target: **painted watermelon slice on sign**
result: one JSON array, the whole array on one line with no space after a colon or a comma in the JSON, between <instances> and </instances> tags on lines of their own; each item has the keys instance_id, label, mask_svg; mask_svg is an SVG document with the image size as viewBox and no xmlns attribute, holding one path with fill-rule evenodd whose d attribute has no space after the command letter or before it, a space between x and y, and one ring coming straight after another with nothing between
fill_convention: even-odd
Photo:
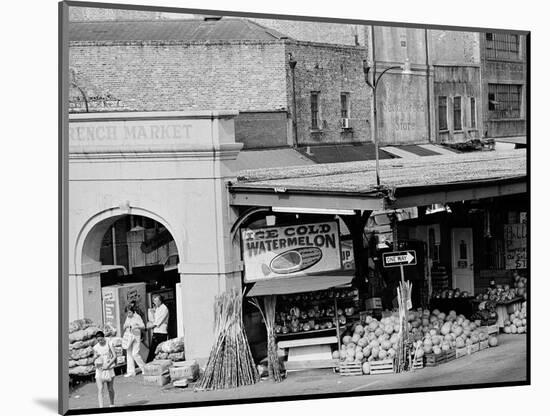
<instances>
[{"instance_id":1,"label":"painted watermelon slice on sign","mask_svg":"<svg viewBox=\"0 0 550 416\"><path fill-rule=\"evenodd\" d=\"M280 254L272 260L269 267L274 273L281 274L288 274L307 269L320 261L322 257L322 251L317 247L302 247L300 248L292 249Z\"/></svg>"}]
</instances>

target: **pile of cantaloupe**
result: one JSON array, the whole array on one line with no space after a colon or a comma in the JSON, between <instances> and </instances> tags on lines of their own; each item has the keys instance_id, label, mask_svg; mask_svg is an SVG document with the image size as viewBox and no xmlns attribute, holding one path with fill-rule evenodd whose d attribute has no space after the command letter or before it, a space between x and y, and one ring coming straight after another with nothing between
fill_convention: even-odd
<instances>
[{"instance_id":1,"label":"pile of cantaloupe","mask_svg":"<svg viewBox=\"0 0 550 416\"><path fill-rule=\"evenodd\" d=\"M522 334L527 332L527 319L526 302L523 302L521 309L510 314L507 320L504 321L504 332L508 334Z\"/></svg>"}]
</instances>

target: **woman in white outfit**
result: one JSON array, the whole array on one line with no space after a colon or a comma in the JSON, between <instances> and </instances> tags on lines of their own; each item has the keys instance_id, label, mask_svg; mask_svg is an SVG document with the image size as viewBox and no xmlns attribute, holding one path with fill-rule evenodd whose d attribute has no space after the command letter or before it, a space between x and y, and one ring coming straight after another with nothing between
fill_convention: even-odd
<instances>
[{"instance_id":1,"label":"woman in white outfit","mask_svg":"<svg viewBox=\"0 0 550 416\"><path fill-rule=\"evenodd\" d=\"M137 363L138 367L143 371L145 364L139 352L141 344L141 332L145 327L144 322L133 304L131 304L126 307L127 316L124 325L124 330L130 332L132 336L132 340L127 348L127 372L124 377L131 377L136 375L135 363Z\"/></svg>"},{"instance_id":2,"label":"woman in white outfit","mask_svg":"<svg viewBox=\"0 0 550 416\"><path fill-rule=\"evenodd\" d=\"M114 406L115 393L114 388L114 379L115 375L114 370L114 366L116 359L116 354L114 348L111 343L106 340L103 331L100 331L95 335L97 342L93 347L94 355L94 361L96 365L96 372L95 377L98 390L98 395L99 407L103 408L103 395L104 385L106 385L108 391L110 406Z\"/></svg>"}]
</instances>

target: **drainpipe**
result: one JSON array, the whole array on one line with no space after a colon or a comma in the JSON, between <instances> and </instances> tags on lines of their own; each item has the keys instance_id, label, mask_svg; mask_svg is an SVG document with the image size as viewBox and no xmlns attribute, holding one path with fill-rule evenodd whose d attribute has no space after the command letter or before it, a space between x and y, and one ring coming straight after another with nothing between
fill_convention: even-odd
<instances>
[{"instance_id":1,"label":"drainpipe","mask_svg":"<svg viewBox=\"0 0 550 416\"><path fill-rule=\"evenodd\" d=\"M425 51L426 63L425 61L426 67L426 78L427 100L427 107L428 129L428 139L430 144L432 142L431 131L431 111L430 88L430 78L429 55L428 31L429 29L425 29Z\"/></svg>"},{"instance_id":2,"label":"drainpipe","mask_svg":"<svg viewBox=\"0 0 550 416\"><path fill-rule=\"evenodd\" d=\"M293 117L292 117L294 137L293 140L293 147L296 148L298 144L297 120L297 108L296 101L295 78L295 69L297 61L293 59L292 53L289 53L289 64L291 69L292 83L293 105Z\"/></svg>"}]
</instances>

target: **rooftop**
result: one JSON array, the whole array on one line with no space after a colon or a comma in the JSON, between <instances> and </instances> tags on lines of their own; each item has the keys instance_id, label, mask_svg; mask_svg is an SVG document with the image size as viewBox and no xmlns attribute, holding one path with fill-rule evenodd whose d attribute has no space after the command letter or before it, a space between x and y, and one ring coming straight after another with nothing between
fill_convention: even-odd
<instances>
[{"instance_id":1,"label":"rooftop","mask_svg":"<svg viewBox=\"0 0 550 416\"><path fill-rule=\"evenodd\" d=\"M469 183L480 181L503 180L526 177L527 171L525 150L513 150L504 152L487 151L406 159L394 159L380 160L380 172L381 184L389 188L398 189ZM376 190L375 161L370 161L342 163L250 170L239 172L238 181L232 186L248 188L278 188L327 192L339 192L370 193Z\"/></svg>"},{"instance_id":2,"label":"rooftop","mask_svg":"<svg viewBox=\"0 0 550 416\"><path fill-rule=\"evenodd\" d=\"M266 28L254 22L245 19L227 18L216 20L193 19L177 20L131 21L107 21L85 22L70 22L69 27L69 41L76 41L175 41L194 42L217 41L243 41L247 40L254 41L272 41L288 37L274 30Z\"/></svg>"}]
</instances>

